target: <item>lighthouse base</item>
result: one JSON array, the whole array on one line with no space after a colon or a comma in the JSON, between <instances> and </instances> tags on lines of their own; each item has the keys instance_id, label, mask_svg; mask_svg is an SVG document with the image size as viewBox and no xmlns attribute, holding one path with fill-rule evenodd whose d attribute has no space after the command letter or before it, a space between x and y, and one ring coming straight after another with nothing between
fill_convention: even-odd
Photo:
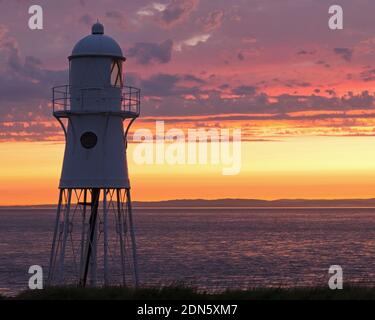
<instances>
[{"instance_id":1,"label":"lighthouse base","mask_svg":"<svg viewBox=\"0 0 375 320\"><path fill-rule=\"evenodd\" d=\"M75 285L85 287L120 285L127 286L133 285L138 286L138 274L136 246L131 201L130 189L106 189L94 188L84 189L60 189L59 201L57 212L51 253L48 277L48 285Z\"/></svg>"}]
</instances>

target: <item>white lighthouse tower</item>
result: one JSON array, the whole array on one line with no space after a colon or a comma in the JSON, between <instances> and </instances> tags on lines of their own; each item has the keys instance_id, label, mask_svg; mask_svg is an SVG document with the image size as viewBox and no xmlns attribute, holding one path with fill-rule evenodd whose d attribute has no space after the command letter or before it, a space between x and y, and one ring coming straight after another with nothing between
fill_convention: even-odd
<instances>
[{"instance_id":1,"label":"white lighthouse tower","mask_svg":"<svg viewBox=\"0 0 375 320\"><path fill-rule=\"evenodd\" d=\"M138 284L137 259L126 152L128 130L140 112L140 89L124 86L122 71L125 58L120 47L114 39L105 35L103 25L98 22L92 26L92 34L85 37L76 44L69 58L69 85L53 87L53 114L60 123L65 133L66 143L62 172L59 186L60 192L50 262L48 281L49 285L76 284L81 286Z\"/></svg>"}]
</instances>

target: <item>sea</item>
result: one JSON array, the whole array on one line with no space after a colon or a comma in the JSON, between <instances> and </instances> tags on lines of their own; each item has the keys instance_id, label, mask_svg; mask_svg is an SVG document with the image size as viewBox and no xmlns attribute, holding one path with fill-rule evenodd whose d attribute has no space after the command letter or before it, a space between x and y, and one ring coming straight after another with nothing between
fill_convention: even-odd
<instances>
[{"instance_id":1,"label":"sea","mask_svg":"<svg viewBox=\"0 0 375 320\"><path fill-rule=\"evenodd\" d=\"M137 245L140 283L144 286L186 284L205 291L220 291L228 289L245 289L257 287L289 287L326 286L331 275L328 271L331 265L338 265L342 267L344 284L352 284L375 285L375 209L371 208L135 208L134 216ZM39 208L1 208L0 213L0 294L12 296L27 288L29 276L28 271L30 265L40 265L47 270L56 210Z\"/></svg>"}]
</instances>

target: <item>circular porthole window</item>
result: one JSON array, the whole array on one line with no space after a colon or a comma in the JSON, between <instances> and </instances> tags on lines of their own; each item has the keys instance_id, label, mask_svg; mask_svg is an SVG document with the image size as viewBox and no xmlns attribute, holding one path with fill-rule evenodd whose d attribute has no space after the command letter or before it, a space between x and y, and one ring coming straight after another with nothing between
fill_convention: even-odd
<instances>
[{"instance_id":1,"label":"circular porthole window","mask_svg":"<svg viewBox=\"0 0 375 320\"><path fill-rule=\"evenodd\" d=\"M80 139L80 141L83 147L87 149L89 149L94 148L97 143L97 137L95 133L91 132L87 132L83 133Z\"/></svg>"}]
</instances>

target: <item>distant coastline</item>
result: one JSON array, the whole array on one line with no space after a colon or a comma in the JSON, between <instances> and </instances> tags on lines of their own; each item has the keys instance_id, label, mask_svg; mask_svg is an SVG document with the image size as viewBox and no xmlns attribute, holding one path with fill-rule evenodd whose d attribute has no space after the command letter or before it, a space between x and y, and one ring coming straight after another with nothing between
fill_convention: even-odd
<instances>
[{"instance_id":1,"label":"distant coastline","mask_svg":"<svg viewBox=\"0 0 375 320\"><path fill-rule=\"evenodd\" d=\"M206 207L206 208L213 207L224 208L222 207L237 208L375 208L375 198L369 199L333 199L329 200L319 199L290 199L268 200L246 199L217 199L213 200L195 199L182 199L159 201L133 201L133 207L138 208L159 208ZM45 204L43 205L28 205L6 206L0 206L0 209L9 208L16 208L20 209L25 208L55 208L57 204Z\"/></svg>"}]
</instances>

